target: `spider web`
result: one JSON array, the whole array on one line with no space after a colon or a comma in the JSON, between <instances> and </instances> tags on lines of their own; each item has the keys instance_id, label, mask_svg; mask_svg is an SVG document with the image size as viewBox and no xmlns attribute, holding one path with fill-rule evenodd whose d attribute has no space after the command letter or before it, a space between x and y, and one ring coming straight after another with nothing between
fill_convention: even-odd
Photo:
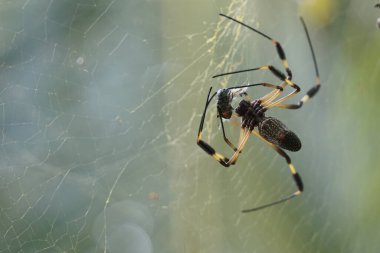
<instances>
[{"instance_id":1,"label":"spider web","mask_svg":"<svg viewBox=\"0 0 380 253\"><path fill-rule=\"evenodd\" d=\"M44 1L3 1L0 6L1 68L0 116L1 124L0 211L0 252L245 252L377 252L379 245L379 204L373 202L378 185L373 168L379 168L376 162L378 147L368 143L379 142L379 137L365 134L378 131L379 123L369 114L361 114L362 120L352 121L361 111L379 112L375 102L380 77L375 70L380 66L378 55L379 34L375 26L378 12L370 21L361 1L345 2L343 10L334 9L333 32L317 26L305 16L320 66L322 81L322 91L299 111L277 109L267 113L280 119L300 136L304 146L301 151L290 155L305 184L305 194L287 203L254 213L242 214L240 210L254 207L277 199L294 191L295 186L284 160L269 147L255 138L250 139L236 166L225 169L198 147L195 142L201 114L209 87L218 88L257 82L278 84L278 80L267 72L248 73L213 79L209 77L219 73L270 64L281 67L281 63L272 44L258 35L216 14L220 12L237 18L279 40L284 48L297 84L305 91L312 86L315 78L309 49L297 12L303 5L297 1L189 1L54 0ZM223 140L213 103L207 115L203 137L217 150L229 157L232 153ZM225 123L228 136L236 145L240 129L238 120L233 119ZM255 98L267 93L268 88L256 87L248 91L250 97ZM357 54L364 46L365 51L359 60ZM369 77L364 85L361 75ZM357 135L359 125L365 129Z\"/></svg>"}]
</instances>

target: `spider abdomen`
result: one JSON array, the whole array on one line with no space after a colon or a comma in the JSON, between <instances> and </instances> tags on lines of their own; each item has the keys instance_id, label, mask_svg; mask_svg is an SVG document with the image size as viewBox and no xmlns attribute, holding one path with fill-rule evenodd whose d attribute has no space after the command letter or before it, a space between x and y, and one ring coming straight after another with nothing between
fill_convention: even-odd
<instances>
[{"instance_id":1,"label":"spider abdomen","mask_svg":"<svg viewBox=\"0 0 380 253\"><path fill-rule=\"evenodd\" d=\"M295 133L289 130L282 122L275 118L271 117L266 117L259 122L258 129L261 136L269 142L289 151L297 151L301 149L301 142Z\"/></svg>"}]
</instances>

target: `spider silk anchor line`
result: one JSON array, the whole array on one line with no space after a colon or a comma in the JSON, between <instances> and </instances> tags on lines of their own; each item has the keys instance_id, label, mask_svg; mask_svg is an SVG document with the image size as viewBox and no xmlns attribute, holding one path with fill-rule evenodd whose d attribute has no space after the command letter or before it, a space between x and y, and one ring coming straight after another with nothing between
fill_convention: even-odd
<instances>
[{"instance_id":1,"label":"spider silk anchor line","mask_svg":"<svg viewBox=\"0 0 380 253\"><path fill-rule=\"evenodd\" d=\"M233 21L255 32L269 40L274 44L275 48L285 70L286 74L273 66L269 65L253 68L224 73L213 76L213 78L229 75L260 70L268 70L281 81L281 85L276 85L268 83L259 83L236 86L218 90L211 95L212 87L209 90L207 97L198 132L197 143L204 151L225 167L228 167L235 164L249 137L253 134L271 147L281 156L285 159L297 187L297 191L278 200L254 208L242 210L244 213L260 210L286 201L300 195L304 189L302 180L284 149L295 152L301 149L301 142L294 132L291 131L279 120L273 117L269 117L265 116L265 112L272 108L276 107L286 109L298 109L318 92L320 85L320 77L315 55L306 25L302 17L300 19L306 35L310 49L314 65L316 79L315 84L296 104L284 104L284 102L300 92L301 88L292 81L292 71L291 71L283 49L280 43L267 35L233 18L223 14L219 15ZM217 100L217 113L221 123L224 140L234 151L232 156L228 158L219 153L209 144L202 140L202 133L206 114L209 106L215 96ZM222 118L229 119L233 112L241 119L241 128L239 140L237 147L226 137ZM256 86L269 87L272 91L260 98L252 101L245 99L241 100L238 106L234 109L231 104L234 97L241 96L245 96L247 89ZM292 92L277 100L287 85L294 89Z\"/></svg>"}]
</instances>

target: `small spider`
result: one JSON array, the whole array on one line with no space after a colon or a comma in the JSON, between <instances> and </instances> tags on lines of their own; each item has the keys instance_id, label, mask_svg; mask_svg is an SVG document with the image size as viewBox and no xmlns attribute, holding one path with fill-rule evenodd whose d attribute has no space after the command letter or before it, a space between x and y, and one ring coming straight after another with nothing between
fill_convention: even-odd
<instances>
[{"instance_id":1,"label":"small spider","mask_svg":"<svg viewBox=\"0 0 380 253\"><path fill-rule=\"evenodd\" d=\"M233 108L231 104L234 98L238 96L242 97L243 96L247 96L247 87L242 87L244 88L236 87L238 88L220 89L218 90L216 96L217 94L217 103L218 117L220 117L226 119L230 119L233 113Z\"/></svg>"},{"instance_id":2,"label":"small spider","mask_svg":"<svg viewBox=\"0 0 380 253\"><path fill-rule=\"evenodd\" d=\"M238 96L242 97L243 96L247 96L247 91L248 87L236 87L232 88L220 89L216 92L217 106L217 110L218 114L217 116L220 120L220 124L222 128L222 131L225 142L235 151L238 149L230 142L226 136L223 122L223 118L227 120L231 118L234 109L231 104L234 98Z\"/></svg>"},{"instance_id":3,"label":"small spider","mask_svg":"<svg viewBox=\"0 0 380 253\"><path fill-rule=\"evenodd\" d=\"M291 151L297 151L301 149L301 142L295 133L290 130L279 120L273 117L267 117L265 114L269 109L277 107L287 109L298 109L318 92L320 85L320 80L318 68L315 55L307 28L303 19L300 18L308 41L314 65L316 78L315 84L297 104L284 104L283 102L300 92L300 87L292 81L292 74L283 49L279 42L265 34L231 17L221 14L220 15L237 23L259 34L272 42L276 48L279 57L285 70L286 74L271 65L225 73L213 76L212 78L245 72L261 70L268 70L276 77L281 80L281 85L275 85L268 83L258 83L232 87L218 90L211 95L212 87L209 90L206 101L198 132L197 143L204 151L215 159L223 166L228 167L235 164L249 137L253 134L269 145L280 155L285 158L295 183L297 187L297 191L276 201L265 204L255 208L243 210L242 212L251 212L278 204L300 195L304 191L303 183L300 176L291 162L290 158L283 149ZM219 153L201 138L207 109L214 96L217 98L217 111L221 122L224 140L234 151L232 156L228 158ZM229 141L225 134L222 118L227 119L231 118L234 112L241 120L241 131L237 148ZM233 97L246 95L247 87L262 86L273 89L272 91L260 98L254 100L244 99L239 102L238 106L234 109L231 104ZM277 99L287 85L293 88L293 92L281 98Z\"/></svg>"}]
</instances>

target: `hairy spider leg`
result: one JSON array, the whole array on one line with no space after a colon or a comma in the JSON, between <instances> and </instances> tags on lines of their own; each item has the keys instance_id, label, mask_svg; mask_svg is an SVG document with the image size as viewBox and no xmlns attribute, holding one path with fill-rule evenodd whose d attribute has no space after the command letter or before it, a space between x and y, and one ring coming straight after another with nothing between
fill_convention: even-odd
<instances>
[{"instance_id":1,"label":"hairy spider leg","mask_svg":"<svg viewBox=\"0 0 380 253\"><path fill-rule=\"evenodd\" d=\"M298 189L297 191L276 201L253 208L249 209L242 210L244 213L256 211L262 209L282 203L288 200L300 195L303 191L304 189L302 180L300 176L297 172L291 161L290 157L286 154L286 152L277 146L269 142L262 137L258 132L254 130L253 133L255 135L270 146L280 155L285 158L285 159L287 163L296 185Z\"/></svg>"}]
</instances>

